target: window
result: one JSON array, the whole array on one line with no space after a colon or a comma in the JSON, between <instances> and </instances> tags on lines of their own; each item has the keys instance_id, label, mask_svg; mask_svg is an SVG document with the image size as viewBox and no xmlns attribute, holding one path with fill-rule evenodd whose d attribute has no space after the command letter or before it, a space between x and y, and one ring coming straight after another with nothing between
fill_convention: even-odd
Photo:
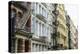
<instances>
[{"instance_id":1,"label":"window","mask_svg":"<svg viewBox=\"0 0 80 54\"><path fill-rule=\"evenodd\" d=\"M47 27L44 29L46 29L45 32L47 37Z\"/></svg>"},{"instance_id":2,"label":"window","mask_svg":"<svg viewBox=\"0 0 80 54\"><path fill-rule=\"evenodd\" d=\"M25 40L25 52L29 52L29 40Z\"/></svg>"},{"instance_id":3,"label":"window","mask_svg":"<svg viewBox=\"0 0 80 54\"><path fill-rule=\"evenodd\" d=\"M45 16L45 10L43 8L43 16Z\"/></svg>"},{"instance_id":4,"label":"window","mask_svg":"<svg viewBox=\"0 0 80 54\"><path fill-rule=\"evenodd\" d=\"M39 23L39 36L41 36L41 23Z\"/></svg>"},{"instance_id":5,"label":"window","mask_svg":"<svg viewBox=\"0 0 80 54\"><path fill-rule=\"evenodd\" d=\"M36 21L36 35L38 35L38 21Z\"/></svg>"},{"instance_id":6,"label":"window","mask_svg":"<svg viewBox=\"0 0 80 54\"><path fill-rule=\"evenodd\" d=\"M48 29L47 33L48 31L47 36L49 36L49 27Z\"/></svg>"},{"instance_id":7,"label":"window","mask_svg":"<svg viewBox=\"0 0 80 54\"><path fill-rule=\"evenodd\" d=\"M35 33L35 19L36 18L32 17L32 32Z\"/></svg>"},{"instance_id":8,"label":"window","mask_svg":"<svg viewBox=\"0 0 80 54\"><path fill-rule=\"evenodd\" d=\"M48 13L46 11L46 18L48 18Z\"/></svg>"},{"instance_id":9,"label":"window","mask_svg":"<svg viewBox=\"0 0 80 54\"><path fill-rule=\"evenodd\" d=\"M36 13L40 14L39 13L39 5L40 4L36 3Z\"/></svg>"},{"instance_id":10,"label":"window","mask_svg":"<svg viewBox=\"0 0 80 54\"><path fill-rule=\"evenodd\" d=\"M41 45L39 43L39 51L41 51Z\"/></svg>"},{"instance_id":11,"label":"window","mask_svg":"<svg viewBox=\"0 0 80 54\"><path fill-rule=\"evenodd\" d=\"M44 46L42 44L42 51L44 51Z\"/></svg>"},{"instance_id":12,"label":"window","mask_svg":"<svg viewBox=\"0 0 80 54\"><path fill-rule=\"evenodd\" d=\"M37 22L36 20L35 27L36 29L37 27ZM37 28L35 34L37 35Z\"/></svg>"},{"instance_id":13,"label":"window","mask_svg":"<svg viewBox=\"0 0 80 54\"><path fill-rule=\"evenodd\" d=\"M36 47L36 51L38 51L38 45L37 43L35 49Z\"/></svg>"},{"instance_id":14,"label":"window","mask_svg":"<svg viewBox=\"0 0 80 54\"><path fill-rule=\"evenodd\" d=\"M44 23L42 26L42 34L44 37Z\"/></svg>"},{"instance_id":15,"label":"window","mask_svg":"<svg viewBox=\"0 0 80 54\"><path fill-rule=\"evenodd\" d=\"M36 4L34 3L32 3L32 12L34 13L36 10Z\"/></svg>"},{"instance_id":16,"label":"window","mask_svg":"<svg viewBox=\"0 0 80 54\"><path fill-rule=\"evenodd\" d=\"M48 37L50 32L50 31L48 27Z\"/></svg>"},{"instance_id":17,"label":"window","mask_svg":"<svg viewBox=\"0 0 80 54\"><path fill-rule=\"evenodd\" d=\"M17 46L18 48L17 47L17 52L22 52L23 50L23 39L18 39L18 43Z\"/></svg>"},{"instance_id":18,"label":"window","mask_svg":"<svg viewBox=\"0 0 80 54\"><path fill-rule=\"evenodd\" d=\"M42 14L42 8L40 4L39 7L39 13Z\"/></svg>"},{"instance_id":19,"label":"window","mask_svg":"<svg viewBox=\"0 0 80 54\"><path fill-rule=\"evenodd\" d=\"M46 25L44 28L44 34L46 37Z\"/></svg>"},{"instance_id":20,"label":"window","mask_svg":"<svg viewBox=\"0 0 80 54\"><path fill-rule=\"evenodd\" d=\"M37 26L38 30L38 37L39 35L39 31L40 33L39 28L39 21L38 23L38 28Z\"/></svg>"},{"instance_id":21,"label":"window","mask_svg":"<svg viewBox=\"0 0 80 54\"><path fill-rule=\"evenodd\" d=\"M32 52L34 52L34 43L32 43Z\"/></svg>"},{"instance_id":22,"label":"window","mask_svg":"<svg viewBox=\"0 0 80 54\"><path fill-rule=\"evenodd\" d=\"M44 9L42 7L42 14L44 17Z\"/></svg>"},{"instance_id":23,"label":"window","mask_svg":"<svg viewBox=\"0 0 80 54\"><path fill-rule=\"evenodd\" d=\"M42 35L42 23L41 25L41 37Z\"/></svg>"},{"instance_id":24,"label":"window","mask_svg":"<svg viewBox=\"0 0 80 54\"><path fill-rule=\"evenodd\" d=\"M46 18L46 10L44 10L44 15Z\"/></svg>"}]
</instances>

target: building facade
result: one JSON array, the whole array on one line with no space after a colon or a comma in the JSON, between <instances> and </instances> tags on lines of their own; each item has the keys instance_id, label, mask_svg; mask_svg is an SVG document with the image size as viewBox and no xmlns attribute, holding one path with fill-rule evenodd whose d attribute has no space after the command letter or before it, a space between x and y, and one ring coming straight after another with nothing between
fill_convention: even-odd
<instances>
[{"instance_id":1,"label":"building facade","mask_svg":"<svg viewBox=\"0 0 80 54\"><path fill-rule=\"evenodd\" d=\"M66 18L66 23L68 30L68 49L77 49L78 47L78 33L77 29L70 18L70 16L66 13L68 12L65 12L66 16L65 14Z\"/></svg>"},{"instance_id":2,"label":"building facade","mask_svg":"<svg viewBox=\"0 0 80 54\"><path fill-rule=\"evenodd\" d=\"M77 30L71 19L70 20L70 30L71 42L71 49L77 49L77 47L78 45L77 46L78 42L77 43L78 38L77 40L78 35Z\"/></svg>"},{"instance_id":3,"label":"building facade","mask_svg":"<svg viewBox=\"0 0 80 54\"><path fill-rule=\"evenodd\" d=\"M64 4L58 4L57 9L59 13L57 19L58 26L57 27L57 40L58 48L61 49L67 49L68 47L68 36L67 32L69 31L67 31L66 20L65 13Z\"/></svg>"},{"instance_id":4,"label":"building facade","mask_svg":"<svg viewBox=\"0 0 80 54\"><path fill-rule=\"evenodd\" d=\"M15 1L11 1L10 3L9 1L9 11L10 9L9 14L10 12L9 16L10 22L8 23L12 26L8 27L10 28L9 35L9 52L13 52L11 53L16 52L16 53L20 52L18 53L22 52L20 53L25 52L34 52L45 51L54 50L63 49L67 49L71 47L71 49L76 48L78 48L77 42L78 44L77 37L77 32L78 32L71 20L70 17L65 14L65 11L64 4L58 4L46 3L30 2L24 2L18 1L20 2Z\"/></svg>"},{"instance_id":5,"label":"building facade","mask_svg":"<svg viewBox=\"0 0 80 54\"><path fill-rule=\"evenodd\" d=\"M65 16L66 16L66 23L68 30L68 49L71 49L71 41L70 30L70 18L68 14L67 16L67 12Z\"/></svg>"},{"instance_id":6,"label":"building facade","mask_svg":"<svg viewBox=\"0 0 80 54\"><path fill-rule=\"evenodd\" d=\"M14 33L14 37L11 37L15 39L13 39L14 43L11 43L10 53L11 52L28 52L33 51L31 52L43 51L47 51L50 46L51 40L51 33L53 32L52 23L51 19L53 19L51 14L53 13L49 12L52 10L49 8L51 4L42 3L32 2L34 3L26 2L11 2L10 6L11 14L12 14L10 18L13 17L14 17L14 21L12 23L14 23L14 29L11 30L15 32L13 32L10 34ZM13 24L12 25L13 28Z\"/></svg>"},{"instance_id":7,"label":"building facade","mask_svg":"<svg viewBox=\"0 0 80 54\"><path fill-rule=\"evenodd\" d=\"M12 42L9 43L10 49L9 47L9 52L13 52L11 53L16 52L27 52L31 50L31 46L30 48L31 44L31 39L30 38L32 37L31 28L31 17L30 19L31 15L30 12L31 14L31 3L30 2L24 3L26 2L15 2L13 1L9 3L10 7L9 10L10 8L10 14L11 12L10 18L11 24L10 22L11 26L11 30L10 28L11 33L12 34L8 36L11 38L8 40ZM27 25L26 26L26 24L27 24Z\"/></svg>"},{"instance_id":8,"label":"building facade","mask_svg":"<svg viewBox=\"0 0 80 54\"><path fill-rule=\"evenodd\" d=\"M33 51L37 51L38 50L39 51L47 51L49 49L51 41L51 33L53 32L52 21L53 17L51 11L53 11L49 8L51 8L51 4L47 3L49 4L45 3L37 3L33 2L32 5L32 24L33 22L32 27L32 31L34 34L33 38L38 39L39 41L32 40L33 44L32 42L32 47L34 42L35 43L34 47L35 46L38 48L33 47L32 50ZM42 42L38 42L42 40L43 40ZM38 47L36 45L37 43ZM34 49L38 49L36 50ZM41 40L39 40L39 39L40 39ZM44 44L44 42L45 42L45 43Z\"/></svg>"}]
</instances>

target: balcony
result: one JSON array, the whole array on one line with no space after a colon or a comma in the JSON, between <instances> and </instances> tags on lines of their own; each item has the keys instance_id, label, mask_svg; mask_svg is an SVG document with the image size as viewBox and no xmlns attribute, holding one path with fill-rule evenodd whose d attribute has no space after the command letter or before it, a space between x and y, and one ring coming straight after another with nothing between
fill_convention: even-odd
<instances>
[{"instance_id":1,"label":"balcony","mask_svg":"<svg viewBox=\"0 0 80 54\"><path fill-rule=\"evenodd\" d=\"M48 42L48 37L42 36L34 37L33 35L32 40L34 40L40 42L45 43L46 46L47 44L49 41Z\"/></svg>"},{"instance_id":2,"label":"balcony","mask_svg":"<svg viewBox=\"0 0 80 54\"><path fill-rule=\"evenodd\" d=\"M48 39L48 37L44 36L39 36L40 40L45 41L49 40Z\"/></svg>"},{"instance_id":3,"label":"balcony","mask_svg":"<svg viewBox=\"0 0 80 54\"><path fill-rule=\"evenodd\" d=\"M19 28L15 28L16 31L25 31L23 32L30 33L31 32L31 28L30 27L26 27L23 29Z\"/></svg>"},{"instance_id":4,"label":"balcony","mask_svg":"<svg viewBox=\"0 0 80 54\"><path fill-rule=\"evenodd\" d=\"M46 23L46 21L45 17L41 14L36 14L36 17L40 19L41 20Z\"/></svg>"},{"instance_id":5,"label":"balcony","mask_svg":"<svg viewBox=\"0 0 80 54\"><path fill-rule=\"evenodd\" d=\"M28 38L32 38L33 33L31 33L31 28L29 27L25 27L24 29L16 28L16 29L15 33L21 35L28 37Z\"/></svg>"}]
</instances>

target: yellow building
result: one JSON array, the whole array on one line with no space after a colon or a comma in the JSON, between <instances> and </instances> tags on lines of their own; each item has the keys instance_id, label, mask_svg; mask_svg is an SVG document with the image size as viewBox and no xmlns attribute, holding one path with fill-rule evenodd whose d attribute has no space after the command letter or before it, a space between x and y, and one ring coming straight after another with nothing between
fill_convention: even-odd
<instances>
[{"instance_id":1,"label":"yellow building","mask_svg":"<svg viewBox=\"0 0 80 54\"><path fill-rule=\"evenodd\" d=\"M57 26L57 35L58 33L57 38L57 43L60 49L64 49L68 48L68 36L67 32L69 31L67 31L66 20L65 14L64 5L62 4L58 4L57 9L57 10L59 13L57 17L57 21L58 25Z\"/></svg>"}]
</instances>

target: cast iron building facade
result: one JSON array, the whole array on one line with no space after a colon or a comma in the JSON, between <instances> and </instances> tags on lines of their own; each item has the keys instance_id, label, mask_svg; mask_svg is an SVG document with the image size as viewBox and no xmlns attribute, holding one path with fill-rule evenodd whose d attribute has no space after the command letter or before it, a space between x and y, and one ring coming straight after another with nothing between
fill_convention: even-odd
<instances>
[{"instance_id":1,"label":"cast iron building facade","mask_svg":"<svg viewBox=\"0 0 80 54\"><path fill-rule=\"evenodd\" d=\"M65 11L64 6L63 4L58 4L46 3L30 2L15 1L11 1L10 3L9 1L9 11L10 9L9 16L10 22L9 22L11 29L9 32L9 52L35 52L44 51L53 50L62 49L66 49L72 47L70 48L75 48L79 47L77 45L77 31L74 25L71 21L71 19L69 22L69 17L65 15ZM70 21L70 25L69 23Z\"/></svg>"}]
</instances>

